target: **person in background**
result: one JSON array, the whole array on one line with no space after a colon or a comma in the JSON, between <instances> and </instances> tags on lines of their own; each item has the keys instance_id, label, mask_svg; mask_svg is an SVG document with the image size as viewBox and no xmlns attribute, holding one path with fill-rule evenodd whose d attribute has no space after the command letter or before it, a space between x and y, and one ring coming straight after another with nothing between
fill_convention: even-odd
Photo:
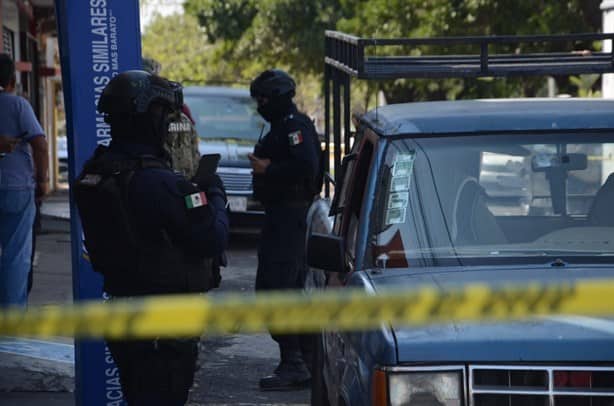
<instances>
[{"instance_id":1,"label":"person in background","mask_svg":"<svg viewBox=\"0 0 614 406\"><path fill-rule=\"evenodd\" d=\"M195 175L199 164L200 156L198 148L199 139L195 124L188 106L184 103L181 107L181 112L176 120L172 121L169 126L169 135L165 142L165 148L170 156L172 168L182 173L186 178L190 179ZM142 62L144 70L155 75L160 75L161 64L151 58L143 57Z\"/></svg>"},{"instance_id":2,"label":"person in background","mask_svg":"<svg viewBox=\"0 0 614 406\"><path fill-rule=\"evenodd\" d=\"M11 93L15 90L15 66L11 57L3 52L0 56L0 252L0 306L14 305L25 306L27 302L28 275L31 268L33 231L37 200L41 202L49 192L48 161L48 146L44 132L27 100Z\"/></svg>"},{"instance_id":3,"label":"person in background","mask_svg":"<svg viewBox=\"0 0 614 406\"><path fill-rule=\"evenodd\" d=\"M199 152L199 138L194 121L189 108L185 102L181 105L181 112L173 119L169 125L168 134L164 142L164 149L169 156L170 162L170 166L188 179L192 180L196 174L200 161L201 156ZM211 258L205 258L203 261L203 268L215 275L216 285L213 287L218 287L221 280L221 268L227 265L226 253L222 253L219 257ZM159 75L162 66L155 60L151 58L143 57L142 61L143 69L151 74Z\"/></svg>"}]
</instances>

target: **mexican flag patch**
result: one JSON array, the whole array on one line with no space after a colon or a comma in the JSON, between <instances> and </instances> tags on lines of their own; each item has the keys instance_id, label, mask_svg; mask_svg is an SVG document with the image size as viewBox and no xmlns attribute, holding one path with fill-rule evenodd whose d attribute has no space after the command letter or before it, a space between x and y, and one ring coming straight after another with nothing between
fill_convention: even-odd
<instances>
[{"instance_id":1,"label":"mexican flag patch","mask_svg":"<svg viewBox=\"0 0 614 406\"><path fill-rule=\"evenodd\" d=\"M303 137L301 132L300 130L288 134L289 140L290 145L294 146L302 143L303 141Z\"/></svg>"},{"instance_id":2,"label":"mexican flag patch","mask_svg":"<svg viewBox=\"0 0 614 406\"><path fill-rule=\"evenodd\" d=\"M196 193L186 196L185 197L186 207L189 209L197 208L203 206L207 205L207 200L206 196L204 192L198 192L200 193Z\"/></svg>"}]
</instances>

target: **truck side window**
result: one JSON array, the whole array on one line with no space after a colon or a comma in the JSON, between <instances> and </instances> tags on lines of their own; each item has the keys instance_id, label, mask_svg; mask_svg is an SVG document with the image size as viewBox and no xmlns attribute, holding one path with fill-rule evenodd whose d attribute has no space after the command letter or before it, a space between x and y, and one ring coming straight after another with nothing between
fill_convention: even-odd
<instances>
[{"instance_id":1,"label":"truck side window","mask_svg":"<svg viewBox=\"0 0 614 406\"><path fill-rule=\"evenodd\" d=\"M346 208L349 203L349 198L352 187L352 180L356 163L356 158L347 163L347 166L343 175L342 183L339 190L335 190L335 196L333 200L333 206L332 210L335 210L335 219L334 230L335 234L340 235L342 231L343 220L345 217Z\"/></svg>"},{"instance_id":2,"label":"truck side window","mask_svg":"<svg viewBox=\"0 0 614 406\"><path fill-rule=\"evenodd\" d=\"M352 189L350 190L349 199L347 206L345 223L346 247L346 251L351 258L355 259L355 245L358 227L359 225L363 199L373 152L373 145L369 140L365 138L360 149L354 172L351 179Z\"/></svg>"}]
</instances>

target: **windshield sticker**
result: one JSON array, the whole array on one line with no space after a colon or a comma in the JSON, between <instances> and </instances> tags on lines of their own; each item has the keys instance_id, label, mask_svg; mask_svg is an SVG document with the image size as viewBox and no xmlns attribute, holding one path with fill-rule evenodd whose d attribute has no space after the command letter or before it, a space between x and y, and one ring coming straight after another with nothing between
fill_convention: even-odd
<instances>
[{"instance_id":1,"label":"windshield sticker","mask_svg":"<svg viewBox=\"0 0 614 406\"><path fill-rule=\"evenodd\" d=\"M387 224L400 224L405 222L406 214L409 198L409 192L415 156L415 151L410 151L409 153L399 154L395 157L391 173L392 175L390 182L390 191L385 220Z\"/></svg>"},{"instance_id":2,"label":"windshield sticker","mask_svg":"<svg viewBox=\"0 0 614 406\"><path fill-rule=\"evenodd\" d=\"M393 209L388 209L386 213L386 223L389 224L401 224L405 222L406 212L406 208L395 208Z\"/></svg>"},{"instance_id":3,"label":"windshield sticker","mask_svg":"<svg viewBox=\"0 0 614 406\"><path fill-rule=\"evenodd\" d=\"M394 164L393 173L393 177L399 177L410 176L412 172L415 157L415 153L411 152L413 153L407 154L401 154L396 157Z\"/></svg>"},{"instance_id":4,"label":"windshield sticker","mask_svg":"<svg viewBox=\"0 0 614 406\"><path fill-rule=\"evenodd\" d=\"M405 176L401 177L393 177L391 182L390 191L393 192L398 192L407 191L409 190L410 178L409 176Z\"/></svg>"},{"instance_id":5,"label":"windshield sticker","mask_svg":"<svg viewBox=\"0 0 614 406\"><path fill-rule=\"evenodd\" d=\"M396 209L401 208L405 209L408 206L409 194L408 192L402 192L400 193L391 193L390 196L388 206L389 209Z\"/></svg>"}]
</instances>

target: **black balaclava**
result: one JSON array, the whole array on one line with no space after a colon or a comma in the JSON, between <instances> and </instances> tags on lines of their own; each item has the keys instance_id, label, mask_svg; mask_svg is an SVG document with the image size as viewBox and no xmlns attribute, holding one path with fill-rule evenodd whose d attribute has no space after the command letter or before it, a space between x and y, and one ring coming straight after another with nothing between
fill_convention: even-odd
<instances>
[{"instance_id":1,"label":"black balaclava","mask_svg":"<svg viewBox=\"0 0 614 406\"><path fill-rule=\"evenodd\" d=\"M294 107L294 103L290 94L284 94L286 95L276 96L272 98L263 106L259 106L257 110L262 117L269 122L273 122L281 119L290 113Z\"/></svg>"},{"instance_id":2,"label":"black balaclava","mask_svg":"<svg viewBox=\"0 0 614 406\"><path fill-rule=\"evenodd\" d=\"M168 136L168 130L170 118L166 109L162 114L149 111L145 113L135 114L125 114L119 115L110 119L111 127L111 137L118 140L151 146L155 147L156 155L161 157L168 158L168 154L163 147L165 141Z\"/></svg>"}]
</instances>

